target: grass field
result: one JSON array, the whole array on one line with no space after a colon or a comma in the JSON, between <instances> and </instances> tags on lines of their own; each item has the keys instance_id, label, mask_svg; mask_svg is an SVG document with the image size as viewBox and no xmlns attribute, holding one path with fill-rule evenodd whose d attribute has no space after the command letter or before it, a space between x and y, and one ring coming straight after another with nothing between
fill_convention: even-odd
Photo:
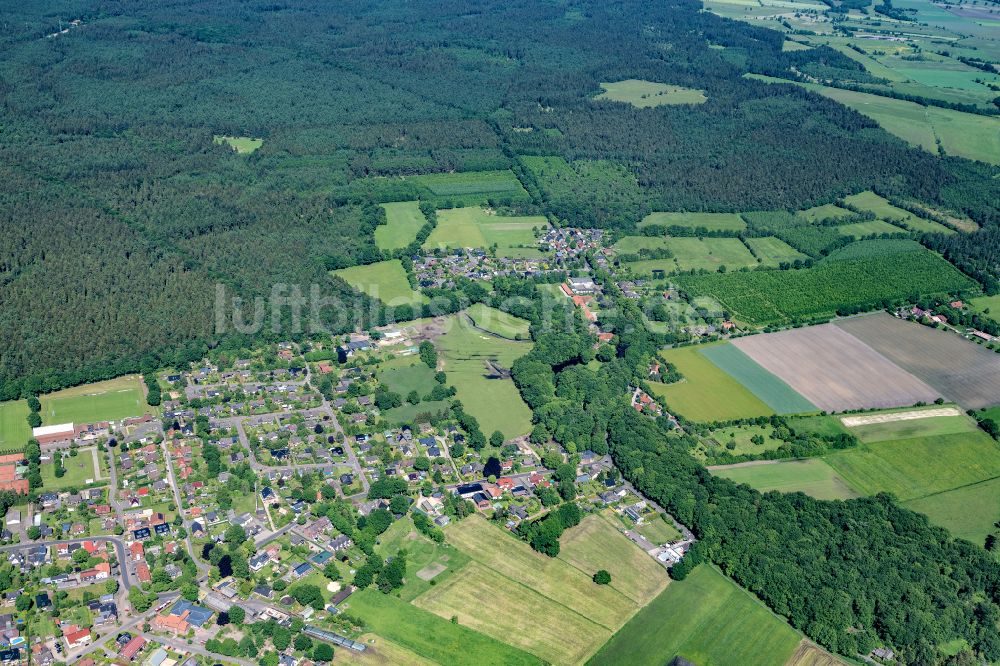
<instances>
[{"instance_id":1,"label":"grass field","mask_svg":"<svg viewBox=\"0 0 1000 666\"><path fill-rule=\"evenodd\" d=\"M807 256L789 245L784 241L775 237L755 237L744 240L746 244L765 266L777 266L784 262L791 263L797 260L807 260Z\"/></svg>"},{"instance_id":2,"label":"grass field","mask_svg":"<svg viewBox=\"0 0 1000 666\"><path fill-rule=\"evenodd\" d=\"M795 212L796 217L812 222L818 221L831 218L837 219L851 216L852 212L833 204L827 204L800 211Z\"/></svg>"},{"instance_id":3,"label":"grass field","mask_svg":"<svg viewBox=\"0 0 1000 666\"><path fill-rule=\"evenodd\" d=\"M870 443L829 455L825 459L852 488L862 494L869 495L881 492L892 492L902 501L911 500L969 485L1000 476L1000 446L986 434L978 430L973 432Z\"/></svg>"},{"instance_id":4,"label":"grass field","mask_svg":"<svg viewBox=\"0 0 1000 666\"><path fill-rule=\"evenodd\" d=\"M846 203L856 208L873 213L881 219L889 221L900 221L908 227L921 232L930 232L950 234L956 233L951 229L933 221L919 217L906 210L894 206L887 200L871 191L866 191L845 198Z\"/></svg>"},{"instance_id":5,"label":"grass field","mask_svg":"<svg viewBox=\"0 0 1000 666\"><path fill-rule=\"evenodd\" d=\"M986 315L995 321L1000 322L1000 295L984 296L975 298L970 301L970 306L977 311Z\"/></svg>"},{"instance_id":6,"label":"grass field","mask_svg":"<svg viewBox=\"0 0 1000 666\"><path fill-rule=\"evenodd\" d=\"M716 421L772 415L776 412L731 376L717 366L695 347L678 348L666 350L663 355L666 360L675 365L685 378L680 382L668 385L654 382L650 384L656 394L664 397L670 410L694 421Z\"/></svg>"},{"instance_id":7,"label":"grass field","mask_svg":"<svg viewBox=\"0 0 1000 666\"><path fill-rule=\"evenodd\" d=\"M906 230L881 220L866 221L836 226L835 228L839 234L857 239L874 235L891 234L907 234Z\"/></svg>"},{"instance_id":8,"label":"grass field","mask_svg":"<svg viewBox=\"0 0 1000 666\"><path fill-rule=\"evenodd\" d=\"M638 533L651 542L655 544L662 544L678 540L683 536L668 520L663 517L663 514L659 514L653 517L646 517L645 522L636 529Z\"/></svg>"},{"instance_id":9,"label":"grass field","mask_svg":"<svg viewBox=\"0 0 1000 666\"><path fill-rule=\"evenodd\" d=\"M847 428L847 429L865 443L902 439L909 439L921 437L933 437L964 433L973 433L977 431L977 426L974 420L964 414L960 416L942 416L864 425Z\"/></svg>"},{"instance_id":10,"label":"grass field","mask_svg":"<svg viewBox=\"0 0 1000 666\"><path fill-rule=\"evenodd\" d=\"M0 402L0 449L23 449L31 435L31 429L26 421L30 411L25 400Z\"/></svg>"},{"instance_id":11,"label":"grass field","mask_svg":"<svg viewBox=\"0 0 1000 666\"><path fill-rule=\"evenodd\" d=\"M659 250L668 248L668 239L665 237L643 236L624 236L615 243L613 247L618 253L637 253L641 250Z\"/></svg>"},{"instance_id":12,"label":"grass field","mask_svg":"<svg viewBox=\"0 0 1000 666\"><path fill-rule=\"evenodd\" d=\"M910 509L927 515L931 522L947 529L955 536L983 545L986 536L996 530L994 524L1000 517L1000 477L906 502L905 506Z\"/></svg>"},{"instance_id":13,"label":"grass field","mask_svg":"<svg viewBox=\"0 0 1000 666\"><path fill-rule=\"evenodd\" d=\"M634 79L609 83L601 82L601 87L605 90L595 99L615 101L627 103L640 108L645 108L663 105L696 104L704 103L707 99L703 91L679 86Z\"/></svg>"},{"instance_id":14,"label":"grass field","mask_svg":"<svg viewBox=\"0 0 1000 666\"><path fill-rule=\"evenodd\" d=\"M739 238L685 238L669 238L667 247L674 253L678 269L683 271L703 269L714 271L723 266L730 270L757 265L757 261Z\"/></svg>"},{"instance_id":15,"label":"grass field","mask_svg":"<svg viewBox=\"0 0 1000 666\"><path fill-rule=\"evenodd\" d=\"M465 311L467 313L477 328L483 329L498 336L510 339L529 339L529 322L507 313L485 305L481 303L475 303Z\"/></svg>"},{"instance_id":16,"label":"grass field","mask_svg":"<svg viewBox=\"0 0 1000 666\"><path fill-rule=\"evenodd\" d=\"M69 487L81 487L87 484L88 479L96 481L93 456L90 451L85 451L74 457L66 455L62 461L67 473L61 478L55 478L55 467L53 463L47 463L41 466L43 486L46 490L56 490Z\"/></svg>"},{"instance_id":17,"label":"grass field","mask_svg":"<svg viewBox=\"0 0 1000 666\"><path fill-rule=\"evenodd\" d=\"M378 226L375 230L375 240L378 248L384 250L392 250L404 247L414 241L419 230L426 224L426 220L419 208L419 203L413 200L408 202L386 203L382 205L387 217L387 224Z\"/></svg>"},{"instance_id":18,"label":"grass field","mask_svg":"<svg viewBox=\"0 0 1000 666\"><path fill-rule=\"evenodd\" d=\"M254 152L261 147L263 143L263 139L247 137L235 137L216 135L213 140L217 144L224 144L228 145L240 154L249 154Z\"/></svg>"},{"instance_id":19,"label":"grass field","mask_svg":"<svg viewBox=\"0 0 1000 666\"><path fill-rule=\"evenodd\" d=\"M738 213L698 213L676 212L655 212L649 214L639 223L639 227L655 225L668 226L675 226L691 228L704 228L710 231L740 231L746 228L746 223Z\"/></svg>"},{"instance_id":20,"label":"grass field","mask_svg":"<svg viewBox=\"0 0 1000 666\"><path fill-rule=\"evenodd\" d=\"M434 196L442 198L452 197L463 198L478 195L485 199L487 196L510 197L518 199L527 198L527 193L511 170L499 170L497 171L484 171L426 174L405 178L430 191Z\"/></svg>"},{"instance_id":21,"label":"grass field","mask_svg":"<svg viewBox=\"0 0 1000 666\"><path fill-rule=\"evenodd\" d=\"M378 380L387 385L389 389L405 397L412 391L417 391L421 396L433 389L436 384L434 377L435 371L422 362L418 361L411 365L397 367L380 371L377 375Z\"/></svg>"},{"instance_id":22,"label":"grass field","mask_svg":"<svg viewBox=\"0 0 1000 666\"><path fill-rule=\"evenodd\" d=\"M606 519L597 515L589 515L580 524L566 531L560 540L561 549L558 557L579 570L585 575L591 576L597 571L603 569L609 572L612 578L610 587L620 592L641 606L653 599L669 582L664 568L622 534ZM669 529L674 529L660 518L655 516L654 521Z\"/></svg>"},{"instance_id":23,"label":"grass field","mask_svg":"<svg viewBox=\"0 0 1000 666\"><path fill-rule=\"evenodd\" d=\"M363 634L355 640L367 645L367 650L359 653L349 649L339 650L336 656L336 662L358 666L434 666L435 662L425 658L406 648L383 637L372 634Z\"/></svg>"},{"instance_id":24,"label":"grass field","mask_svg":"<svg viewBox=\"0 0 1000 666\"><path fill-rule=\"evenodd\" d=\"M490 210L479 207L465 207L438 211L438 224L422 247L427 249L468 248L488 248L496 244L498 257L517 253L524 246L534 249L538 245L533 230L548 228L548 222L544 216L509 217L496 215Z\"/></svg>"},{"instance_id":25,"label":"grass field","mask_svg":"<svg viewBox=\"0 0 1000 666\"><path fill-rule=\"evenodd\" d=\"M431 588L430 580L434 580L436 585L447 580L469 563L470 558L459 550L447 544L438 544L417 532L410 517L406 517L394 522L386 532L381 535L377 551L384 556L392 555L402 549L407 550L407 569L404 586L400 591L401 599L409 601Z\"/></svg>"},{"instance_id":26,"label":"grass field","mask_svg":"<svg viewBox=\"0 0 1000 666\"><path fill-rule=\"evenodd\" d=\"M796 651L784 666L843 666L849 663L821 649L807 640L803 639Z\"/></svg>"},{"instance_id":27,"label":"grass field","mask_svg":"<svg viewBox=\"0 0 1000 666\"><path fill-rule=\"evenodd\" d=\"M392 596L386 595L373 588L352 595L348 603L349 612L364 619L371 630L421 657L446 666L464 666L469 663L497 665L518 664L533 665L542 663L539 659L517 648L455 623Z\"/></svg>"},{"instance_id":28,"label":"grass field","mask_svg":"<svg viewBox=\"0 0 1000 666\"><path fill-rule=\"evenodd\" d=\"M49 425L65 423L88 423L120 419L154 412L152 408L146 405L140 377L136 375L129 375L112 380L79 386L41 396L41 416L44 424Z\"/></svg>"},{"instance_id":29,"label":"grass field","mask_svg":"<svg viewBox=\"0 0 1000 666\"><path fill-rule=\"evenodd\" d=\"M818 499L830 500L837 499L850 499L858 496L830 465L821 459L808 459L806 460L786 460L772 463L756 464L746 464L713 468L712 473L732 480L737 483L744 483L762 492L774 491L787 492L802 492Z\"/></svg>"},{"instance_id":30,"label":"grass field","mask_svg":"<svg viewBox=\"0 0 1000 666\"><path fill-rule=\"evenodd\" d=\"M685 580L672 583L652 602L642 610L611 639L589 663L593 666L628 664L666 664L679 655L701 666L745 664L782 666L796 650L801 638L791 627L752 596L709 565L700 565Z\"/></svg>"},{"instance_id":31,"label":"grass field","mask_svg":"<svg viewBox=\"0 0 1000 666\"><path fill-rule=\"evenodd\" d=\"M423 296L411 288L406 273L398 259L394 259L366 265L352 267L333 271L333 274L342 278L353 288L371 297L376 298L391 306L398 305L413 305L420 304L425 300Z\"/></svg>"},{"instance_id":32,"label":"grass field","mask_svg":"<svg viewBox=\"0 0 1000 666\"><path fill-rule=\"evenodd\" d=\"M739 382L778 414L789 414L818 411L815 405L792 389L788 384L759 365L737 347L727 344L707 346L701 349L701 353L708 357L710 361Z\"/></svg>"},{"instance_id":33,"label":"grass field","mask_svg":"<svg viewBox=\"0 0 1000 666\"><path fill-rule=\"evenodd\" d=\"M405 403L398 407L393 408L383 412L382 416L389 422L398 424L405 423L412 423L418 420L418 417L423 414L447 414L450 408L450 401L446 400L440 401L423 401L415 405Z\"/></svg>"},{"instance_id":34,"label":"grass field","mask_svg":"<svg viewBox=\"0 0 1000 666\"><path fill-rule=\"evenodd\" d=\"M726 446L728 442L733 444L735 448L727 448L727 452L734 455L751 454L757 454L778 448L783 444L783 440L772 438L773 428L769 426L742 425L712 430L712 439L721 446ZM751 441L754 436L760 436L765 441L760 446Z\"/></svg>"},{"instance_id":35,"label":"grass field","mask_svg":"<svg viewBox=\"0 0 1000 666\"><path fill-rule=\"evenodd\" d=\"M448 377L448 383L456 388L457 396L469 413L476 417L482 430L487 437L495 430L501 431L507 439L526 434L531 431L531 412L510 379L494 379L489 377L485 361L489 360L509 369L514 360L531 350L531 342L514 342L478 331L463 317L453 317L448 331L435 341L444 363L444 369Z\"/></svg>"}]
</instances>

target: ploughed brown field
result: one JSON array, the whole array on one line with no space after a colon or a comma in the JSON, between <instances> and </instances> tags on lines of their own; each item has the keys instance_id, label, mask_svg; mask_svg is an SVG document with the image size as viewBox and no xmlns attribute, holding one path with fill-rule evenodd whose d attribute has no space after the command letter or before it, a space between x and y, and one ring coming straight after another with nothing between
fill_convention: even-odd
<instances>
[{"instance_id":1,"label":"ploughed brown field","mask_svg":"<svg viewBox=\"0 0 1000 666\"><path fill-rule=\"evenodd\" d=\"M739 338L731 342L759 364L783 380L820 409L827 411L839 411L864 408L886 408L912 405L917 402L931 402L942 395L922 380L900 367L858 338L831 323L817 326Z\"/></svg>"},{"instance_id":2,"label":"ploughed brown field","mask_svg":"<svg viewBox=\"0 0 1000 666\"><path fill-rule=\"evenodd\" d=\"M951 331L940 330L899 319L884 313L879 313L840 321L835 326L862 341L893 362L935 389L948 399L967 409L978 409L1000 403L1000 355L968 340Z\"/></svg>"}]
</instances>

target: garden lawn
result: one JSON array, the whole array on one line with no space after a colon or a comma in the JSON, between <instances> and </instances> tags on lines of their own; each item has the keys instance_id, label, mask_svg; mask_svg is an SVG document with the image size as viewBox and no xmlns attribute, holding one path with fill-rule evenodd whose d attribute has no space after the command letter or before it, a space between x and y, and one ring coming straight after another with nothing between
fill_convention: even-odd
<instances>
[{"instance_id":1,"label":"garden lawn","mask_svg":"<svg viewBox=\"0 0 1000 666\"><path fill-rule=\"evenodd\" d=\"M684 377L682 381L670 385L653 382L649 384L656 394L665 398L669 410L695 421L718 421L771 415L776 412L731 376L718 367L695 346L665 350L663 356L668 362L676 366Z\"/></svg>"},{"instance_id":2,"label":"garden lawn","mask_svg":"<svg viewBox=\"0 0 1000 666\"><path fill-rule=\"evenodd\" d=\"M81 487L87 484L87 479L96 480L93 457L90 451L79 453L76 457L64 456L63 463L67 473L61 478L55 478L55 463L45 463L41 467L43 486L46 490L53 490L71 487Z\"/></svg>"},{"instance_id":3,"label":"garden lawn","mask_svg":"<svg viewBox=\"0 0 1000 666\"><path fill-rule=\"evenodd\" d=\"M348 612L364 619L371 630L422 657L446 666L464 666L471 663L497 666L542 664L541 660L517 648L455 623L392 596L386 595L372 588L353 594L347 604Z\"/></svg>"},{"instance_id":4,"label":"garden lawn","mask_svg":"<svg viewBox=\"0 0 1000 666\"><path fill-rule=\"evenodd\" d=\"M357 266L333 271L333 274L342 278L354 289L391 306L400 305L418 305L427 300L423 296L411 288L405 271L398 258L366 265Z\"/></svg>"},{"instance_id":5,"label":"garden lawn","mask_svg":"<svg viewBox=\"0 0 1000 666\"><path fill-rule=\"evenodd\" d=\"M41 415L45 426L70 422L79 424L122 419L126 417L139 416L145 413L155 413L154 409L146 404L142 388L141 379L138 375L129 375L112 380L79 386L41 396Z\"/></svg>"},{"instance_id":6,"label":"garden lawn","mask_svg":"<svg viewBox=\"0 0 1000 666\"><path fill-rule=\"evenodd\" d=\"M30 411L25 400L0 402L0 450L23 450L31 436L31 429L26 420Z\"/></svg>"},{"instance_id":7,"label":"garden lawn","mask_svg":"<svg viewBox=\"0 0 1000 666\"><path fill-rule=\"evenodd\" d=\"M387 224L378 226L375 230L375 241L379 249L386 250L392 250L405 247L414 241L420 229L426 224L426 220L416 201L381 204L386 213Z\"/></svg>"},{"instance_id":8,"label":"garden lawn","mask_svg":"<svg viewBox=\"0 0 1000 666\"><path fill-rule=\"evenodd\" d=\"M701 666L751 664L758 666L782 666L795 651L801 638L798 633L750 594L743 590L712 566L704 564L695 569L685 580L674 582L621 629L588 663L596 666L626 664L667 664L677 655Z\"/></svg>"},{"instance_id":9,"label":"garden lawn","mask_svg":"<svg viewBox=\"0 0 1000 666\"><path fill-rule=\"evenodd\" d=\"M446 333L437 339L435 343L443 360L449 384L454 386L466 411L476 417L484 434L488 437L497 429L508 439L527 434L531 429L531 413L511 379L489 378L486 364L487 360L509 369L515 360L530 351L532 343L510 341L477 330L463 317L453 317Z\"/></svg>"},{"instance_id":10,"label":"garden lawn","mask_svg":"<svg viewBox=\"0 0 1000 666\"><path fill-rule=\"evenodd\" d=\"M477 328L483 329L498 336L510 339L529 339L529 322L510 314L481 303L477 303L465 310Z\"/></svg>"},{"instance_id":11,"label":"garden lawn","mask_svg":"<svg viewBox=\"0 0 1000 666\"><path fill-rule=\"evenodd\" d=\"M778 414L789 414L819 411L812 403L795 391L785 382L761 366L734 345L726 344L707 346L701 349L701 353L722 370L739 382Z\"/></svg>"},{"instance_id":12,"label":"garden lawn","mask_svg":"<svg viewBox=\"0 0 1000 666\"><path fill-rule=\"evenodd\" d=\"M807 459L805 460L785 460L777 462L748 463L712 468L712 473L732 480L737 483L744 483L761 492L776 491L788 493L793 492L801 492L818 499L828 500L839 499L850 499L858 496L830 465L821 459Z\"/></svg>"}]
</instances>

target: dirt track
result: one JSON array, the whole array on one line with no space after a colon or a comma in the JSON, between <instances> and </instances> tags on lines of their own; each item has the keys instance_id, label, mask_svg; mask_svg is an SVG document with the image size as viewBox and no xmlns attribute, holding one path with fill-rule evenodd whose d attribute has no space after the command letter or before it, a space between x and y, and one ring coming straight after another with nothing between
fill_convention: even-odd
<instances>
[{"instance_id":1,"label":"dirt track","mask_svg":"<svg viewBox=\"0 0 1000 666\"><path fill-rule=\"evenodd\" d=\"M963 411L952 407L933 409L856 416L846 416L841 418L842 424L847 427L851 427L930 418L936 417L961 416Z\"/></svg>"}]
</instances>

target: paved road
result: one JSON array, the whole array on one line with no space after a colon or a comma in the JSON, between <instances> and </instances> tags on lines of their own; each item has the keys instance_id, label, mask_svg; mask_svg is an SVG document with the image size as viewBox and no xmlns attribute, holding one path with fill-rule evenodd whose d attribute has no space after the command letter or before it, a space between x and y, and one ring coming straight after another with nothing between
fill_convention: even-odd
<instances>
[{"instance_id":1,"label":"paved road","mask_svg":"<svg viewBox=\"0 0 1000 666\"><path fill-rule=\"evenodd\" d=\"M161 444L161 451L165 458L167 473L167 481L172 489L178 514L183 517L183 511L181 497L170 453L165 438ZM184 541L189 555L194 562L199 572L199 582L206 580L209 574L209 567L196 556L190 536L190 526L185 521L184 525L187 532Z\"/></svg>"},{"instance_id":2,"label":"paved road","mask_svg":"<svg viewBox=\"0 0 1000 666\"><path fill-rule=\"evenodd\" d=\"M42 540L0 547L0 552L6 552L22 550L42 545L48 547L57 546L67 544L82 543L86 541L101 542L110 542L115 546L123 584L126 589L130 589L133 583L128 568L127 548L124 541L118 537L108 536L93 536L88 537L58 540Z\"/></svg>"},{"instance_id":3,"label":"paved road","mask_svg":"<svg viewBox=\"0 0 1000 666\"><path fill-rule=\"evenodd\" d=\"M189 644L184 640L149 634L147 633L140 634L149 641L155 643L168 646L182 653L193 653L208 657L215 663L219 661L238 664L242 666L258 666L256 663L233 657L223 656L209 651L195 644Z\"/></svg>"}]
</instances>

